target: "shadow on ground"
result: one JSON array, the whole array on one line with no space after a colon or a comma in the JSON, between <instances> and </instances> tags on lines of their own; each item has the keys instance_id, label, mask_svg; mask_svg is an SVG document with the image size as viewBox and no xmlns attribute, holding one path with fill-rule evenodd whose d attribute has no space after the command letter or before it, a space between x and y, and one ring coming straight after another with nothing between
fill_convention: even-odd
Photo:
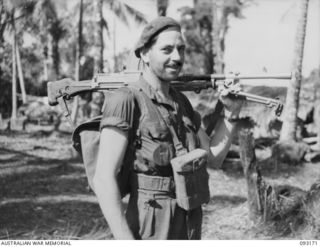
<instances>
[{"instance_id":1,"label":"shadow on ground","mask_svg":"<svg viewBox=\"0 0 320 247\"><path fill-rule=\"evenodd\" d=\"M11 133L3 137L0 142L0 239L111 239L111 234L93 192L89 190L86 175L80 159L69 154L70 143L60 140L52 139L48 140L38 136L33 137L24 133Z\"/></svg>"},{"instance_id":2,"label":"shadow on ground","mask_svg":"<svg viewBox=\"0 0 320 247\"><path fill-rule=\"evenodd\" d=\"M45 203L22 202L20 203L13 202L0 207L1 212L0 219L1 224L0 237L2 239L75 239L82 238L92 232L92 229L103 229L99 238L100 239L110 238L110 233L108 237L107 225L97 203L76 201L58 202L53 203L49 201Z\"/></svg>"}]
</instances>

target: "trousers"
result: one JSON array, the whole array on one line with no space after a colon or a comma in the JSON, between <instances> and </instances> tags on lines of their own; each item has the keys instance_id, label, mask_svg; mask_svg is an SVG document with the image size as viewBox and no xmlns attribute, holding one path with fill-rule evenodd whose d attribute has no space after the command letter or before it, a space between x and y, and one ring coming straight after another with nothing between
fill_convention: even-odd
<instances>
[{"instance_id":1,"label":"trousers","mask_svg":"<svg viewBox=\"0 0 320 247\"><path fill-rule=\"evenodd\" d=\"M142 184L134 184L131 192L126 213L126 217L130 228L136 239L147 240L163 240L170 239L175 240L201 239L202 211L201 206L192 210L187 211L179 207L177 204L174 192L166 189L156 188L152 182L152 188L148 187L147 183L142 178Z\"/></svg>"}]
</instances>

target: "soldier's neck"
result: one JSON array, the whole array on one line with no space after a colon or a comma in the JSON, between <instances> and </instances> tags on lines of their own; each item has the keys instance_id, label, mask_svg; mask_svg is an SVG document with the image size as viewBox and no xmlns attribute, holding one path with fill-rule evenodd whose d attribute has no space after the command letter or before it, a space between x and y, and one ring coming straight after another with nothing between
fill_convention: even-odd
<instances>
[{"instance_id":1,"label":"soldier's neck","mask_svg":"<svg viewBox=\"0 0 320 247\"><path fill-rule=\"evenodd\" d=\"M154 74L149 68L146 68L144 71L143 76L146 81L150 84L152 88L154 88L157 93L163 98L166 99L171 100L171 96L169 94L169 90L170 82L161 80L161 79Z\"/></svg>"}]
</instances>

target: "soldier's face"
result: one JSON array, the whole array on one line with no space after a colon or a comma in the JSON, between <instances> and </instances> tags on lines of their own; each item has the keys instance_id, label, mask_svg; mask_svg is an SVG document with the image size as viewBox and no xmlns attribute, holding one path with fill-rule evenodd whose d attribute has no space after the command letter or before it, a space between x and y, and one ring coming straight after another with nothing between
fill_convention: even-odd
<instances>
[{"instance_id":1,"label":"soldier's face","mask_svg":"<svg viewBox=\"0 0 320 247\"><path fill-rule=\"evenodd\" d=\"M143 57L143 58L149 65L151 72L155 74L159 78L164 81L170 81L176 79L182 68L184 62L185 54L184 56L185 48L185 44L182 37L181 32L176 29L167 29L159 34L157 38L155 43L147 50Z\"/></svg>"}]
</instances>

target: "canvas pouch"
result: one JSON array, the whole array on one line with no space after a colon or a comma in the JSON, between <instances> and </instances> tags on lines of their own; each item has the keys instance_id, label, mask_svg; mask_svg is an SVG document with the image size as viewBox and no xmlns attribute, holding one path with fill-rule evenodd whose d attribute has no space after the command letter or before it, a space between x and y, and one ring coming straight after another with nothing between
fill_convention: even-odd
<instances>
[{"instance_id":1,"label":"canvas pouch","mask_svg":"<svg viewBox=\"0 0 320 247\"><path fill-rule=\"evenodd\" d=\"M206 150L197 148L185 154L180 155L176 157L171 160L171 164L173 169L175 188L176 196L178 205L182 208L186 210L191 210L196 208L200 206L205 203L209 203L210 195L208 183L209 176L206 169L207 163L207 159L208 155Z\"/></svg>"}]
</instances>

